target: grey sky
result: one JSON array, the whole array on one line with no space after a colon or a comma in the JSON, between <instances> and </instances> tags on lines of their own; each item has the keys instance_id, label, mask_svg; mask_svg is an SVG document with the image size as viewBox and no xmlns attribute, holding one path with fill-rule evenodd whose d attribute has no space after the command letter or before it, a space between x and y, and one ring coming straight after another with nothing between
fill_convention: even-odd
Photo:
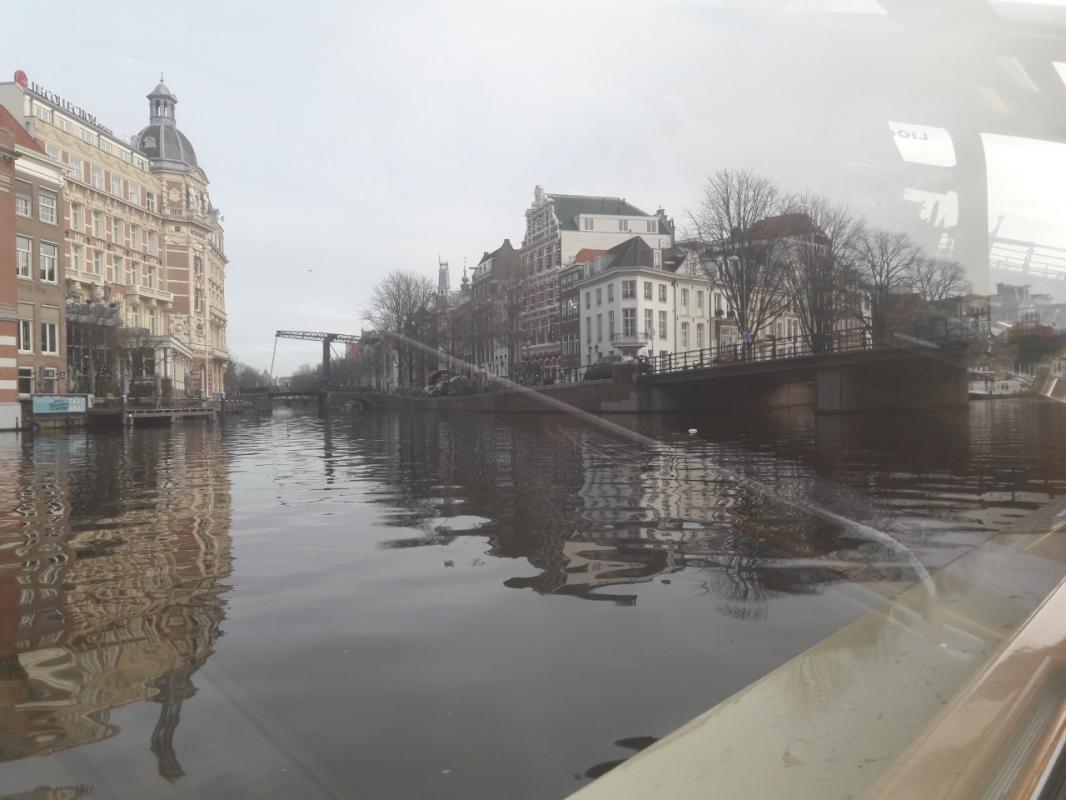
<instances>
[{"instance_id":1,"label":"grey sky","mask_svg":"<svg viewBox=\"0 0 1066 800\"><path fill-rule=\"evenodd\" d=\"M721 166L751 166L780 180L788 189L815 189L853 202L883 179L878 171L895 156L886 122L907 106L909 89L931 81L929 42L917 42L911 54L877 32L892 24L881 16L736 11L719 3L582 2L386 3L336 2L242 3L213 1L171 4L172 13L158 14L142 3L27 4L19 11L21 49L9 66L87 109L117 132L134 133L147 121L147 94L162 71L179 100L177 119L211 180L212 199L226 215L230 349L239 358L262 368L269 364L276 327L357 331L370 286L392 267L417 268L434 278L438 254L451 262L453 279L506 236L518 245L535 183L555 192L618 194L650 211L660 204L678 219L695 204L703 177ZM316 357L316 346L282 342L276 371L282 374ZM944 43L946 57L967 55L965 30ZM757 5L875 7L875 2L794 2ZM1048 227L1015 220L1019 234L1048 234Z\"/></svg>"}]
</instances>

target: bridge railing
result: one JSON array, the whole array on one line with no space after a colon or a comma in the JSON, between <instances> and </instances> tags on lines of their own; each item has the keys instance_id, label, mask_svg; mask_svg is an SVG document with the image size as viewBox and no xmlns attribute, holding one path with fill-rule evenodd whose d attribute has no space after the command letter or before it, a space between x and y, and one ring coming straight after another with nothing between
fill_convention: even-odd
<instances>
[{"instance_id":1,"label":"bridge railing","mask_svg":"<svg viewBox=\"0 0 1066 800\"><path fill-rule=\"evenodd\" d=\"M786 337L770 336L746 343L739 342L676 353L667 353L645 359L655 374L669 373L695 369L785 360L803 357L820 356L892 347L918 342L942 343L971 340L981 335L982 329L970 318L941 318L900 326L891 326L880 343L874 341L868 327L856 326L834 331L832 335L817 343L805 335Z\"/></svg>"}]
</instances>

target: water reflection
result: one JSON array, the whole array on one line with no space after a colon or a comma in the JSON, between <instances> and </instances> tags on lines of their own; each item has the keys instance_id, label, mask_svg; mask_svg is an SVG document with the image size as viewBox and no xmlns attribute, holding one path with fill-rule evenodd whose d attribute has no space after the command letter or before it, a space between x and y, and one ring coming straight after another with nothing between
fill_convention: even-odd
<instances>
[{"instance_id":1,"label":"water reflection","mask_svg":"<svg viewBox=\"0 0 1066 800\"><path fill-rule=\"evenodd\" d=\"M506 580L505 586L633 606L639 595L618 588L659 579L668 585L673 572L692 570L699 593L717 600L720 612L741 619L762 619L772 596L818 593L838 581L897 584L915 579L914 571L879 542L857 539L846 530L788 506L788 497L812 502L879 529L887 529L931 567L940 567L1018 516L1030 512L1064 490L1064 455L1049 444L1065 433L1062 409L1049 403L976 404L971 414L816 417L791 411L752 419L698 419L698 438L683 435L694 419L634 418L628 422L668 445L653 451L613 440L559 418L513 418L502 424L471 415L429 420L417 417L376 417L365 420L376 468L389 476L380 501L389 505L388 525L425 529L425 519L461 513L478 513L490 519L475 532L488 537L490 555L523 559L539 571ZM389 540L384 547L445 545L460 533L436 526L421 536ZM720 468L772 485L782 503L747 491Z\"/></svg>"},{"instance_id":2,"label":"water reflection","mask_svg":"<svg viewBox=\"0 0 1066 800\"><path fill-rule=\"evenodd\" d=\"M160 706L149 745L161 777L176 782L184 773L174 745L183 703L196 694L193 675L212 653L224 615L224 579L231 571L229 475L220 439L210 430L190 427L177 432L138 432L124 436L43 438L28 444L10 483L15 495L0 529L0 761L54 753L116 736L120 729L111 720L112 710L141 700ZM57 789L47 796L80 796Z\"/></svg>"}]
</instances>

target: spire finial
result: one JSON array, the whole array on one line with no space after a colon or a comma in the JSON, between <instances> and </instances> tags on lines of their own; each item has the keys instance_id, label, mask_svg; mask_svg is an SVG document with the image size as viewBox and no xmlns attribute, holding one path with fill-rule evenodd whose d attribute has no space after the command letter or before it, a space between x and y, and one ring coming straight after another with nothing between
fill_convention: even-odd
<instances>
[{"instance_id":1,"label":"spire finial","mask_svg":"<svg viewBox=\"0 0 1066 800\"><path fill-rule=\"evenodd\" d=\"M164 81L164 75L162 71L161 70L160 77L160 83L163 83Z\"/></svg>"}]
</instances>

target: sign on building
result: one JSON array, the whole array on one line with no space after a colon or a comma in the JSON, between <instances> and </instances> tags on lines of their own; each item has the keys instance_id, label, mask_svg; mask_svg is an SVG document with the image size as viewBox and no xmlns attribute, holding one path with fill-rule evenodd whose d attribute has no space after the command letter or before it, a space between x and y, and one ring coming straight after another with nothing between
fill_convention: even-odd
<instances>
[{"instance_id":1,"label":"sign on building","mask_svg":"<svg viewBox=\"0 0 1066 800\"><path fill-rule=\"evenodd\" d=\"M58 415L81 414L87 413L88 407L88 399L86 395L32 395L32 411L34 415Z\"/></svg>"}]
</instances>

